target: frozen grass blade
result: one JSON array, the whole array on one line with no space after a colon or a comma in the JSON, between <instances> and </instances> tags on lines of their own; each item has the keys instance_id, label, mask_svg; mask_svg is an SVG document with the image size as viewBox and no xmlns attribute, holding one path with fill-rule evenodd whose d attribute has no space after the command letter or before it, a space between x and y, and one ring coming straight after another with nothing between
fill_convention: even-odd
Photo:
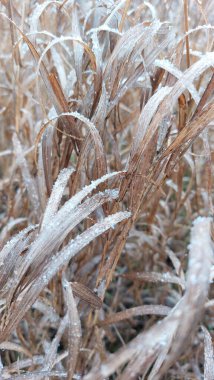
<instances>
[{"instance_id":1,"label":"frozen grass blade","mask_svg":"<svg viewBox=\"0 0 214 380\"><path fill-rule=\"evenodd\" d=\"M135 281L150 282L154 282L154 283L158 282L163 283L172 283L180 285L183 290L185 287L185 282L180 279L179 277L175 276L168 272L163 273L149 272L137 272L135 273L127 273L122 276L126 278Z\"/></svg>"},{"instance_id":2,"label":"frozen grass blade","mask_svg":"<svg viewBox=\"0 0 214 380\"><path fill-rule=\"evenodd\" d=\"M8 314L9 320L4 331L1 332L1 340L10 333L11 329L15 327L23 317L27 310L35 301L41 292L48 284L51 280L63 266L67 264L71 258L72 258L87 245L94 239L114 226L118 223L130 217L131 214L128 212L119 212L115 214L105 218L104 220L97 223L93 226L89 228L84 232L69 243L63 250L58 252L45 266L42 273L31 281L27 288L22 291L17 298L17 308L13 309L9 315Z\"/></svg>"},{"instance_id":3,"label":"frozen grass blade","mask_svg":"<svg viewBox=\"0 0 214 380\"><path fill-rule=\"evenodd\" d=\"M80 339L82 335L81 330L81 325L77 308L76 302L74 298L71 286L68 282L64 276L62 279L62 284L64 292L65 302L67 307L68 319L68 342L67 375L67 380L72 380L74 373L77 361L79 351L80 347Z\"/></svg>"},{"instance_id":4,"label":"frozen grass blade","mask_svg":"<svg viewBox=\"0 0 214 380\"><path fill-rule=\"evenodd\" d=\"M114 324L123 320L126 319L132 318L133 316L150 315L167 315L170 311L171 310L169 307L160 305L146 305L144 306L140 306L132 308L110 315L105 319L98 322L98 325L102 327L107 325Z\"/></svg>"},{"instance_id":5,"label":"frozen grass blade","mask_svg":"<svg viewBox=\"0 0 214 380\"><path fill-rule=\"evenodd\" d=\"M49 198L47 206L44 215L42 224L42 228L46 228L45 227L51 220L57 212L61 199L69 178L74 171L71 167L70 169L65 169L61 171L53 187L50 198Z\"/></svg>"}]
</instances>

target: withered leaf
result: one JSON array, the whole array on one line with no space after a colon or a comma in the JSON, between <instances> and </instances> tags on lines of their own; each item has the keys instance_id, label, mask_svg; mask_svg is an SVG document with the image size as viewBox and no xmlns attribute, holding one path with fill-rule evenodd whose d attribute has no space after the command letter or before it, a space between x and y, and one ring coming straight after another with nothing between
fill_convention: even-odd
<instances>
[{"instance_id":1,"label":"withered leaf","mask_svg":"<svg viewBox=\"0 0 214 380\"><path fill-rule=\"evenodd\" d=\"M93 291L87 286L81 283L77 282L71 282L71 285L74 295L78 297L88 303L92 308L96 309L100 309L102 306L102 300L98 297L94 291Z\"/></svg>"}]
</instances>

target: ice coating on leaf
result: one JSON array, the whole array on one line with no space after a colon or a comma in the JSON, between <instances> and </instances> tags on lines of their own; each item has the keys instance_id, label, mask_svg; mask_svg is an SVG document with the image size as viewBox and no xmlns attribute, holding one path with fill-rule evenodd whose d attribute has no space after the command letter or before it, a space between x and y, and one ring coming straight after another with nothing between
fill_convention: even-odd
<instances>
[{"instance_id":1,"label":"ice coating on leaf","mask_svg":"<svg viewBox=\"0 0 214 380\"><path fill-rule=\"evenodd\" d=\"M46 130L49 124L50 123L60 117L65 116L71 116L78 119L79 120L85 124L89 129L89 131L93 140L95 152L96 152L97 164L100 168L100 176L104 174L102 171L103 167L105 170L106 166L103 143L98 130L94 124L93 122L92 122L87 118L81 114L77 112L61 112L59 115L48 120L48 122L44 124L42 128Z\"/></svg>"},{"instance_id":2,"label":"ice coating on leaf","mask_svg":"<svg viewBox=\"0 0 214 380\"><path fill-rule=\"evenodd\" d=\"M112 224L117 224L131 216L131 212L119 212L114 214L107 217L101 221L97 223L69 242L67 246L60 251L54 256L49 260L42 273L35 278L33 280L26 289L19 294L17 301L17 308L11 315L10 328L12 328L21 320L23 316L29 308L36 300L38 296L45 287L60 269L73 257L92 241L97 237L102 234L106 231L110 229Z\"/></svg>"},{"instance_id":3,"label":"ice coating on leaf","mask_svg":"<svg viewBox=\"0 0 214 380\"><path fill-rule=\"evenodd\" d=\"M189 31L187 32L186 32L182 38L180 38L179 42L185 39L186 37L187 36L188 36L193 33L197 32L201 30L214 30L214 26L209 24L205 24L207 25L200 25L195 28L187 30Z\"/></svg>"},{"instance_id":4,"label":"ice coating on leaf","mask_svg":"<svg viewBox=\"0 0 214 380\"><path fill-rule=\"evenodd\" d=\"M91 29L90 31L92 35L91 34L92 44L92 51L94 52L96 59L97 64L100 64L102 60L102 53L100 45L97 34L97 31L95 30L94 29L93 33Z\"/></svg>"},{"instance_id":5,"label":"ice coating on leaf","mask_svg":"<svg viewBox=\"0 0 214 380\"><path fill-rule=\"evenodd\" d=\"M56 45L57 44L61 44L61 45L68 53L70 56L70 53L65 43L63 42L74 42L79 44L84 47L92 61L93 63L94 61L94 57L92 52L87 45L81 38L82 37L68 37L62 36L60 37L55 37L47 46L44 50L40 57L39 57L37 66L36 75L38 76L39 71L44 57L50 49Z\"/></svg>"},{"instance_id":6,"label":"ice coating on leaf","mask_svg":"<svg viewBox=\"0 0 214 380\"><path fill-rule=\"evenodd\" d=\"M42 224L42 228L44 228L51 220L57 211L64 191L71 174L74 172L74 168L65 168L60 172L56 181L53 187L44 215Z\"/></svg>"},{"instance_id":7,"label":"ice coating on leaf","mask_svg":"<svg viewBox=\"0 0 214 380\"><path fill-rule=\"evenodd\" d=\"M65 203L64 205L57 213L43 230L32 245L31 248L27 254L25 259L18 269L17 274L14 279L14 282L19 282L22 277L34 260L37 267L44 261L44 252L46 256L51 256L53 249L58 249L70 231L84 219L101 205L109 200L118 198L118 190L107 190L104 192L99 193L90 198L85 200L82 204L75 208L84 197L92 190L96 187L99 180L104 181L102 179L97 180L95 185L91 184L90 187L90 191L86 187L86 191L82 190L82 194L78 197L78 194ZM108 175L105 179L110 178ZM72 201L74 197L74 203Z\"/></svg>"},{"instance_id":8,"label":"ice coating on leaf","mask_svg":"<svg viewBox=\"0 0 214 380\"><path fill-rule=\"evenodd\" d=\"M173 75L177 78L182 80L182 77L183 73L178 69L168 60L160 60L156 59L154 64L159 67L162 68L167 71ZM187 88L192 96L192 97L197 105L198 104L200 100L200 97L195 87L192 83L187 80L185 82L185 88Z\"/></svg>"},{"instance_id":9,"label":"ice coating on leaf","mask_svg":"<svg viewBox=\"0 0 214 380\"><path fill-rule=\"evenodd\" d=\"M134 280L141 280L147 282L157 282L168 283L172 283L180 285L183 290L185 287L185 282L178 277L169 272L162 273L156 272L132 272L124 275L125 278L128 278Z\"/></svg>"},{"instance_id":10,"label":"ice coating on leaf","mask_svg":"<svg viewBox=\"0 0 214 380\"><path fill-rule=\"evenodd\" d=\"M170 87L162 87L151 97L145 106L140 116L138 123L138 127L136 135L134 139L133 145L132 149L133 153L136 152L137 148L142 144L142 141L147 132L150 123L158 107L164 98L170 93L171 89Z\"/></svg>"},{"instance_id":11,"label":"ice coating on leaf","mask_svg":"<svg viewBox=\"0 0 214 380\"><path fill-rule=\"evenodd\" d=\"M44 31L38 31L30 32L25 34L26 37L32 36L36 36L36 35L40 36L39 42L41 43L43 42L42 37L45 36L51 37L52 39L56 37L54 34L48 31L42 30ZM27 43L24 42L24 45L25 43L27 47L28 46Z\"/></svg>"},{"instance_id":12,"label":"ice coating on leaf","mask_svg":"<svg viewBox=\"0 0 214 380\"><path fill-rule=\"evenodd\" d=\"M50 0L46 1L41 4L39 4L37 3L35 8L29 20L30 30L32 32L34 32L38 30L38 27L39 19L46 7L51 4L57 4L57 1Z\"/></svg>"},{"instance_id":13,"label":"ice coating on leaf","mask_svg":"<svg viewBox=\"0 0 214 380\"><path fill-rule=\"evenodd\" d=\"M10 299L10 294L13 288L14 283L13 282L13 277L16 277L17 273L17 268L23 260L22 256L21 256L23 251L27 250L31 243L32 239L31 235L28 235L23 241L21 240L17 243L15 247L9 253L5 259L4 262L3 268L2 268L0 277L1 295L6 297L7 295L7 299L8 303Z\"/></svg>"},{"instance_id":14,"label":"ice coating on leaf","mask_svg":"<svg viewBox=\"0 0 214 380\"><path fill-rule=\"evenodd\" d=\"M48 118L54 120L52 119L57 118L57 116L58 116L54 107L52 106L49 111L48 114Z\"/></svg>"},{"instance_id":15,"label":"ice coating on leaf","mask_svg":"<svg viewBox=\"0 0 214 380\"><path fill-rule=\"evenodd\" d=\"M167 315L171 310L171 308L166 306L160 305L143 305L139 306L133 307L120 312L113 313L107 316L107 318L98 322L99 326L103 326L107 325L114 324L123 320L131 318L134 316L153 315Z\"/></svg>"},{"instance_id":16,"label":"ice coating on leaf","mask_svg":"<svg viewBox=\"0 0 214 380\"><path fill-rule=\"evenodd\" d=\"M0 153L0 157L5 157L3 156L11 155L12 154L12 150L6 149L8 150L5 150L1 152Z\"/></svg>"},{"instance_id":17,"label":"ice coating on leaf","mask_svg":"<svg viewBox=\"0 0 214 380\"><path fill-rule=\"evenodd\" d=\"M118 29L112 28L105 24L101 25L100 27L92 29L89 32L89 34L93 33L97 33L101 31L106 31L111 32L118 35L122 36L122 33L119 32Z\"/></svg>"},{"instance_id":18,"label":"ice coating on leaf","mask_svg":"<svg viewBox=\"0 0 214 380\"><path fill-rule=\"evenodd\" d=\"M98 179L91 182L92 183L86 186L69 200L69 201L66 202L61 209L60 212L66 208L71 212L78 204L94 190L102 183L109 179L113 178L113 177L117 176L123 172L114 172L106 174L105 175ZM116 192L114 195L116 196Z\"/></svg>"},{"instance_id":19,"label":"ice coating on leaf","mask_svg":"<svg viewBox=\"0 0 214 380\"><path fill-rule=\"evenodd\" d=\"M45 377L50 378L54 377L61 378L67 378L67 372L58 370L48 371L39 370L37 371L25 372L25 373L18 375L13 376L14 380L41 380L45 378ZM73 379L79 380L79 379L78 375L74 375ZM35 364L39 364L40 362L39 360L38 363L36 362ZM11 377L10 378L11 380Z\"/></svg>"},{"instance_id":20,"label":"ice coating on leaf","mask_svg":"<svg viewBox=\"0 0 214 380\"><path fill-rule=\"evenodd\" d=\"M191 237L191 241L188 247L190 254L195 248L198 253L198 249L202 249L208 245L206 244L210 242L210 226L211 218L204 217L200 216L199 216L193 221L193 225ZM192 255L189 263L190 265L194 264L196 260L196 256ZM212 253L210 252L210 253L212 257Z\"/></svg>"},{"instance_id":21,"label":"ice coating on leaf","mask_svg":"<svg viewBox=\"0 0 214 380\"><path fill-rule=\"evenodd\" d=\"M76 72L72 67L71 69L67 76L66 80L65 93L67 96L68 97L72 96L73 95L73 91L76 81L77 81Z\"/></svg>"},{"instance_id":22,"label":"ice coating on leaf","mask_svg":"<svg viewBox=\"0 0 214 380\"><path fill-rule=\"evenodd\" d=\"M11 254L12 258L15 254L17 256L22 249L25 244L26 239L27 239L26 235L31 231L35 230L38 226L39 225L31 225L21 231L10 240L7 242L3 248L0 253L0 267L6 265L7 261ZM17 245L20 247L18 251L17 249Z\"/></svg>"},{"instance_id":23,"label":"ice coating on leaf","mask_svg":"<svg viewBox=\"0 0 214 380\"><path fill-rule=\"evenodd\" d=\"M144 59L146 67L147 66L148 67L153 64L155 60L164 49L168 46L172 44L172 41L174 41L174 33L173 28L171 31L170 28L168 25L161 24L159 29L155 30L156 35L161 34L163 34L163 38L160 43L155 46L155 48L149 50ZM154 39L155 37L155 33L153 37ZM165 30L166 28L167 26L167 31Z\"/></svg>"},{"instance_id":24,"label":"ice coating on leaf","mask_svg":"<svg viewBox=\"0 0 214 380\"><path fill-rule=\"evenodd\" d=\"M43 279L45 284L47 284L57 271L66 263L73 257L84 247L91 241L104 232L111 228L112 224L116 224L130 217L132 213L128 212L119 212L109 216L104 219L88 229L80 235L79 235L73 240L61 251L57 253L43 275Z\"/></svg>"},{"instance_id":25,"label":"ice coating on leaf","mask_svg":"<svg viewBox=\"0 0 214 380\"><path fill-rule=\"evenodd\" d=\"M152 40L155 35L161 26L161 24L159 21L155 21L150 27L145 27L141 24L137 25L132 28L126 33L125 32L118 42L109 60L105 70L104 76L105 80L109 80L109 84L110 92L112 88L117 76L117 68L119 64L122 64L127 70L128 64L133 64L136 58L142 50L146 48ZM130 56L130 51L133 53ZM124 62L126 65L124 66Z\"/></svg>"},{"instance_id":26,"label":"ice coating on leaf","mask_svg":"<svg viewBox=\"0 0 214 380\"><path fill-rule=\"evenodd\" d=\"M119 10L124 4L126 0L122 0L116 5L117 6L113 8L111 13L109 15L105 21L105 24L111 27L112 25L112 21L113 23L114 19L120 17L120 13L118 12Z\"/></svg>"},{"instance_id":27,"label":"ice coating on leaf","mask_svg":"<svg viewBox=\"0 0 214 380\"><path fill-rule=\"evenodd\" d=\"M34 180L31 176L30 173L27 162L24 156L23 150L20 142L16 134L14 132L13 137L13 141L14 151L16 156L17 162L21 170L23 178L28 194L28 196L30 200L36 214L38 213L39 208L40 204L38 194Z\"/></svg>"},{"instance_id":28,"label":"ice coating on leaf","mask_svg":"<svg viewBox=\"0 0 214 380\"><path fill-rule=\"evenodd\" d=\"M171 95L170 93L172 105L173 106L175 102L178 98L183 92L184 88L186 88L186 83L193 83L193 82L196 78L200 77L201 74L210 67L214 66L214 53L212 52L208 52L199 60L192 65L191 66L191 67L186 70L181 77L172 88L171 91Z\"/></svg>"},{"instance_id":29,"label":"ice coating on leaf","mask_svg":"<svg viewBox=\"0 0 214 380\"><path fill-rule=\"evenodd\" d=\"M43 153L42 145L40 142L38 145L38 164L37 162L38 168L38 172L37 176L38 180L38 185L39 195L41 203L42 208L44 209L46 205L47 196L45 192L42 190L46 187L44 170Z\"/></svg>"}]
</instances>

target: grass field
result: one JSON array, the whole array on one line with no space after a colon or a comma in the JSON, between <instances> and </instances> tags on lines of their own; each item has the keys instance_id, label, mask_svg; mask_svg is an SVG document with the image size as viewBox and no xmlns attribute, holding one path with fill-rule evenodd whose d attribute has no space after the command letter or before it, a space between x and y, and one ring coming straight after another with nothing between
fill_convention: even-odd
<instances>
[{"instance_id":1,"label":"grass field","mask_svg":"<svg viewBox=\"0 0 214 380\"><path fill-rule=\"evenodd\" d=\"M148 0L66 0L62 1L0 0L0 316L0 379L62 379L103 380L214 379L214 292L212 284L214 277L213 177L214 163L214 0Z\"/></svg>"}]
</instances>

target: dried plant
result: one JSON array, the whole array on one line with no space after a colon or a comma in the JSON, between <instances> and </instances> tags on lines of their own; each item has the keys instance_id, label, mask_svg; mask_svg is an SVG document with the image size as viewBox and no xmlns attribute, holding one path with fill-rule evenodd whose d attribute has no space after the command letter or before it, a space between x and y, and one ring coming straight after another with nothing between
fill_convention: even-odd
<instances>
[{"instance_id":1,"label":"dried plant","mask_svg":"<svg viewBox=\"0 0 214 380\"><path fill-rule=\"evenodd\" d=\"M188 1L92 0L32 1L0 0L1 37L0 60L1 79L0 114L1 123L0 156L0 221L0 379L49 379L58 378L91 380L170 379L213 379L214 369L213 344L213 310L214 304L212 282L214 277L213 254L213 159L214 81L213 24L214 16L212 0Z\"/></svg>"}]
</instances>

